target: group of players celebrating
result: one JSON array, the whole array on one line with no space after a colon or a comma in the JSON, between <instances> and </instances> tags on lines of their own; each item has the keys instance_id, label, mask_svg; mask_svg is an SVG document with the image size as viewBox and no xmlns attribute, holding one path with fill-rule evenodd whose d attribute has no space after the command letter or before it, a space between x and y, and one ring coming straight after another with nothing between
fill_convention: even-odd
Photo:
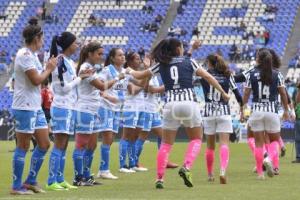
<instances>
[{"instance_id":1,"label":"group of players celebrating","mask_svg":"<svg viewBox=\"0 0 300 200\"><path fill-rule=\"evenodd\" d=\"M14 69L15 75L15 85L12 109L16 123L17 146L13 158L13 182L11 194L22 195L46 192L37 184L37 176L50 145L48 125L41 104L40 85L51 76L51 86L54 96L51 108L51 128L54 135L54 145L49 156L49 172L46 189L55 191L76 189L80 186L91 186L100 184L90 173L99 133L103 139L100 149L101 161L97 178L118 179L110 170L110 148L122 122L123 131L119 144L119 172L130 173L149 170L139 164L139 158L150 130L158 136L157 175L155 186L158 190L164 187L165 168L177 165L168 161L178 128L183 125L189 140L183 164L178 173L188 188L193 186L190 170L201 149L203 131L207 138L206 161L209 181L214 181L214 153L217 133L219 135L220 155L220 184L227 184L226 172L229 160L229 135L233 132L228 93L233 92L241 108L241 119L243 119L243 109L252 93L251 114L248 125L250 139L255 160L258 179L264 179L263 165L269 177L279 173L280 117L278 113L280 105L284 108L283 119L292 117L282 75L278 70L280 63L273 50L261 49L257 51L256 66L234 76L221 56L212 54L206 58L207 71L184 53L182 42L174 38L163 39L143 61L136 52L125 53L121 48L111 48L103 66L99 71L104 55L104 48L98 41L91 41L81 47L78 65L71 59L79 47L76 36L68 31L53 37L49 59L44 68L36 55L43 45L43 32L41 27L34 22L24 27L23 34L26 45L17 52ZM75 147L73 152L74 174L73 184L69 184L64 177L65 162L69 136L75 134ZM33 134L38 144L32 154L29 174L23 183L22 178L25 157ZM198 78L201 83L205 98L204 114L201 116L193 84ZM244 97L240 95L236 82L245 82ZM162 94L164 98L162 113L159 104ZM58 45L62 49L59 54Z\"/></svg>"}]
</instances>

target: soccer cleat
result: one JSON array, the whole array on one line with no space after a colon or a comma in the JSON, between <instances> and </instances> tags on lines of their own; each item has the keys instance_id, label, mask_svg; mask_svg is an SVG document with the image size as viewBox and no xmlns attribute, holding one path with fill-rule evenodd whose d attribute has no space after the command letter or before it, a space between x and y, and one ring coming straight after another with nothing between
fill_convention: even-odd
<instances>
[{"instance_id":1,"label":"soccer cleat","mask_svg":"<svg viewBox=\"0 0 300 200\"><path fill-rule=\"evenodd\" d=\"M190 171L184 167L181 167L178 173L183 179L184 180L184 184L188 187L193 187L192 180L192 175Z\"/></svg>"},{"instance_id":2,"label":"soccer cleat","mask_svg":"<svg viewBox=\"0 0 300 200\"><path fill-rule=\"evenodd\" d=\"M62 187L68 190L69 189L78 189L78 187L77 186L73 186L66 181L64 181L60 183L57 183Z\"/></svg>"},{"instance_id":3,"label":"soccer cleat","mask_svg":"<svg viewBox=\"0 0 300 200\"><path fill-rule=\"evenodd\" d=\"M65 188L60 185L59 183L55 182L50 185L46 185L46 190L55 191L65 191L69 190Z\"/></svg>"},{"instance_id":4,"label":"soccer cleat","mask_svg":"<svg viewBox=\"0 0 300 200\"><path fill-rule=\"evenodd\" d=\"M273 167L271 162L268 157L264 159L263 164L265 166L267 174L269 177L273 177L274 175Z\"/></svg>"},{"instance_id":5,"label":"soccer cleat","mask_svg":"<svg viewBox=\"0 0 300 200\"><path fill-rule=\"evenodd\" d=\"M28 190L30 190L34 192L35 193L45 193L45 191L37 184L33 185L25 183L23 183L23 187L27 189Z\"/></svg>"},{"instance_id":6,"label":"soccer cleat","mask_svg":"<svg viewBox=\"0 0 300 200\"><path fill-rule=\"evenodd\" d=\"M227 184L227 180L226 176L225 172L226 174L225 170L221 170L220 173L220 184Z\"/></svg>"},{"instance_id":7,"label":"soccer cleat","mask_svg":"<svg viewBox=\"0 0 300 200\"><path fill-rule=\"evenodd\" d=\"M131 169L137 172L143 172L148 171L148 169L140 166L138 166L131 168Z\"/></svg>"},{"instance_id":8,"label":"soccer cleat","mask_svg":"<svg viewBox=\"0 0 300 200\"><path fill-rule=\"evenodd\" d=\"M12 189L10 192L11 195L33 195L34 194L33 191L29 190L26 189L26 188L23 188L19 189Z\"/></svg>"},{"instance_id":9,"label":"soccer cleat","mask_svg":"<svg viewBox=\"0 0 300 200\"><path fill-rule=\"evenodd\" d=\"M93 186L93 184L85 181L82 177L75 177L75 179L73 181L73 186Z\"/></svg>"},{"instance_id":10,"label":"soccer cleat","mask_svg":"<svg viewBox=\"0 0 300 200\"><path fill-rule=\"evenodd\" d=\"M297 164L295 163L300 163L300 159L295 159L297 160L293 160L292 163Z\"/></svg>"},{"instance_id":11,"label":"soccer cleat","mask_svg":"<svg viewBox=\"0 0 300 200\"><path fill-rule=\"evenodd\" d=\"M166 168L172 169L180 167L179 166L179 165L171 162L168 162Z\"/></svg>"},{"instance_id":12,"label":"soccer cleat","mask_svg":"<svg viewBox=\"0 0 300 200\"><path fill-rule=\"evenodd\" d=\"M85 183L89 183L93 185L102 185L102 183L100 182L95 181L95 180L93 176L90 176L90 178L86 180L85 179Z\"/></svg>"},{"instance_id":13,"label":"soccer cleat","mask_svg":"<svg viewBox=\"0 0 300 200\"><path fill-rule=\"evenodd\" d=\"M208 177L208 182L214 182L215 178L214 180L214 175L213 174L209 174Z\"/></svg>"},{"instance_id":14,"label":"soccer cleat","mask_svg":"<svg viewBox=\"0 0 300 200\"><path fill-rule=\"evenodd\" d=\"M265 178L264 174L259 175L257 176L257 180L265 180Z\"/></svg>"},{"instance_id":15,"label":"soccer cleat","mask_svg":"<svg viewBox=\"0 0 300 200\"><path fill-rule=\"evenodd\" d=\"M110 171L102 171L104 172L99 171L97 175L97 178L108 179L114 180L118 179L118 177L113 175Z\"/></svg>"},{"instance_id":16,"label":"soccer cleat","mask_svg":"<svg viewBox=\"0 0 300 200\"><path fill-rule=\"evenodd\" d=\"M131 169L129 169L122 167L124 168L120 168L119 171L119 172L124 173L133 173L137 172Z\"/></svg>"},{"instance_id":17,"label":"soccer cleat","mask_svg":"<svg viewBox=\"0 0 300 200\"><path fill-rule=\"evenodd\" d=\"M286 148L284 147L281 148L280 157L284 157L286 153Z\"/></svg>"},{"instance_id":18,"label":"soccer cleat","mask_svg":"<svg viewBox=\"0 0 300 200\"><path fill-rule=\"evenodd\" d=\"M273 172L274 170L274 175L279 175L279 169L278 168L274 168Z\"/></svg>"},{"instance_id":19,"label":"soccer cleat","mask_svg":"<svg viewBox=\"0 0 300 200\"><path fill-rule=\"evenodd\" d=\"M163 189L164 188L163 184L163 180L157 180L155 184L156 189Z\"/></svg>"}]
</instances>

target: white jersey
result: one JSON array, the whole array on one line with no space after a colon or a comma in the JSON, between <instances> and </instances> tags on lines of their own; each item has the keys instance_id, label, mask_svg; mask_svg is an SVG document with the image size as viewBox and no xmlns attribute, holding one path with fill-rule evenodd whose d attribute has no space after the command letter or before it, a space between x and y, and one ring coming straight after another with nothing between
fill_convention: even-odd
<instances>
[{"instance_id":1,"label":"white jersey","mask_svg":"<svg viewBox=\"0 0 300 200\"><path fill-rule=\"evenodd\" d=\"M113 103L106 99L102 98L101 99L101 106L107 109L110 109L114 111L120 111L123 104L125 100L125 96L126 94L129 81L133 78L130 76L126 75L124 79L118 81L110 88L106 90L106 91L108 95L118 99L118 103L116 104ZM125 73L125 69L123 68L119 71L112 65L108 65L99 73L100 79L104 81L109 81L115 79L121 72Z\"/></svg>"},{"instance_id":2,"label":"white jersey","mask_svg":"<svg viewBox=\"0 0 300 200\"><path fill-rule=\"evenodd\" d=\"M20 110L32 110L36 111L41 109L41 87L33 85L30 80L25 73L25 72L29 70L34 69L40 74L42 73L43 69L42 65L39 60L36 53L32 52L29 48L24 47L19 50L16 55L14 68L15 78L14 92L13 99L12 108Z\"/></svg>"},{"instance_id":3,"label":"white jersey","mask_svg":"<svg viewBox=\"0 0 300 200\"><path fill-rule=\"evenodd\" d=\"M145 98L145 111L149 113L155 113L159 112L159 102L160 94L158 93L147 93L146 97ZM149 84L149 86L158 87L160 86L157 76L153 76L150 81Z\"/></svg>"},{"instance_id":4,"label":"white jersey","mask_svg":"<svg viewBox=\"0 0 300 200\"><path fill-rule=\"evenodd\" d=\"M60 81L58 75L59 75L58 70L60 69L56 68L52 73L52 87L54 95L54 100L53 98L52 106L60 108L70 109L74 109L77 99L77 87L76 87L80 82L81 79L76 77L75 63L71 59L64 56L63 58L64 64L66 67L66 71L63 72L63 82Z\"/></svg>"},{"instance_id":5,"label":"white jersey","mask_svg":"<svg viewBox=\"0 0 300 200\"><path fill-rule=\"evenodd\" d=\"M78 86L78 100L76 104L75 110L77 110L81 112L88 112L94 114L96 114L99 108L100 104L100 90L96 88L92 85L89 83L94 80L100 78L99 77L96 72L93 75L81 81L79 85ZM95 67L94 66L86 62L81 65L80 70L80 71L88 69L92 69Z\"/></svg>"},{"instance_id":6,"label":"white jersey","mask_svg":"<svg viewBox=\"0 0 300 200\"><path fill-rule=\"evenodd\" d=\"M145 94L144 90L141 90L138 94L134 95L130 95L127 91L126 95L126 99L124 103L123 111L138 111L142 112L145 111Z\"/></svg>"}]
</instances>

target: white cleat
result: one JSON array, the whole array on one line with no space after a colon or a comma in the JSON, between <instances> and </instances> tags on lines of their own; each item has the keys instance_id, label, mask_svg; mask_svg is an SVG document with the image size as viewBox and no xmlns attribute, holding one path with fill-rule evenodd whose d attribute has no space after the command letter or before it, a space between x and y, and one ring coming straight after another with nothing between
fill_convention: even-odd
<instances>
[{"instance_id":1,"label":"white cleat","mask_svg":"<svg viewBox=\"0 0 300 200\"><path fill-rule=\"evenodd\" d=\"M108 179L114 180L118 179L118 177L113 175L110 171L99 171L97 175L97 178Z\"/></svg>"},{"instance_id":2,"label":"white cleat","mask_svg":"<svg viewBox=\"0 0 300 200\"><path fill-rule=\"evenodd\" d=\"M144 172L148 171L148 169L143 167L135 167L131 168L131 169L137 172Z\"/></svg>"},{"instance_id":3,"label":"white cleat","mask_svg":"<svg viewBox=\"0 0 300 200\"><path fill-rule=\"evenodd\" d=\"M273 177L274 176L274 172L272 163L268 157L266 157L263 161L263 165L265 166L267 173L267 174L269 177Z\"/></svg>"},{"instance_id":4,"label":"white cleat","mask_svg":"<svg viewBox=\"0 0 300 200\"><path fill-rule=\"evenodd\" d=\"M137 172L131 169L124 168L121 168L120 167L119 172L124 173L134 173Z\"/></svg>"},{"instance_id":5,"label":"white cleat","mask_svg":"<svg viewBox=\"0 0 300 200\"><path fill-rule=\"evenodd\" d=\"M257 176L257 180L265 180L265 178L264 174L259 175Z\"/></svg>"},{"instance_id":6,"label":"white cleat","mask_svg":"<svg viewBox=\"0 0 300 200\"><path fill-rule=\"evenodd\" d=\"M220 184L227 184L227 182L226 171L224 170L220 170Z\"/></svg>"}]
</instances>

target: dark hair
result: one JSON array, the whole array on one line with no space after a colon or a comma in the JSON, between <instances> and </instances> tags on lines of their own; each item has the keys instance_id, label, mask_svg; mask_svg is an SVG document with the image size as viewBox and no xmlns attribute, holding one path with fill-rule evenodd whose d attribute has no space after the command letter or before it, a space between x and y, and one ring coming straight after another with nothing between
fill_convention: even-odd
<instances>
[{"instance_id":1,"label":"dark hair","mask_svg":"<svg viewBox=\"0 0 300 200\"><path fill-rule=\"evenodd\" d=\"M213 67L215 69L220 73L224 74L226 77L230 77L231 73L231 71L230 71L228 66L221 56L214 54L216 55L210 54L212 55L207 56L206 61L210 63Z\"/></svg>"},{"instance_id":2,"label":"dark hair","mask_svg":"<svg viewBox=\"0 0 300 200\"><path fill-rule=\"evenodd\" d=\"M83 46L80 52L79 63L78 61L77 70L76 72L78 76L80 69L81 65L85 62L89 55L89 53L93 53L99 49L103 48L101 44L100 43L96 41L91 41L93 42L89 42L87 45Z\"/></svg>"},{"instance_id":3,"label":"dark hair","mask_svg":"<svg viewBox=\"0 0 300 200\"><path fill-rule=\"evenodd\" d=\"M64 32L60 35L55 35L52 40L50 51L50 56L51 58L54 54L55 58L58 54L58 50L57 45L61 47L64 52L67 48L71 46L74 41L76 40L76 36L70 32Z\"/></svg>"},{"instance_id":4,"label":"dark hair","mask_svg":"<svg viewBox=\"0 0 300 200\"><path fill-rule=\"evenodd\" d=\"M105 64L103 65L107 66L111 64L114 64L112 60L112 57L113 59L116 55L117 51L118 50L122 48L112 48L109 52L108 56L106 57Z\"/></svg>"},{"instance_id":5,"label":"dark hair","mask_svg":"<svg viewBox=\"0 0 300 200\"><path fill-rule=\"evenodd\" d=\"M182 45L181 41L175 38L168 38L170 39L165 39L159 42L160 43L156 46L154 48L151 53L151 57L155 59L155 61L160 63L167 64L171 61L173 57L179 56L177 50L177 48L181 46Z\"/></svg>"},{"instance_id":6,"label":"dark hair","mask_svg":"<svg viewBox=\"0 0 300 200\"><path fill-rule=\"evenodd\" d=\"M264 50L259 49L257 53L258 67L259 68L261 69L260 73L260 77L263 84L266 85L271 85L272 81L272 66L273 68L272 59L272 55L269 50L263 49Z\"/></svg>"},{"instance_id":7,"label":"dark hair","mask_svg":"<svg viewBox=\"0 0 300 200\"><path fill-rule=\"evenodd\" d=\"M42 29L40 25L38 25L38 19L34 17L33 17L28 21L28 25L23 29L23 33L22 34L26 44L31 44L35 38L36 37L40 38L43 34L43 33Z\"/></svg>"},{"instance_id":8,"label":"dark hair","mask_svg":"<svg viewBox=\"0 0 300 200\"><path fill-rule=\"evenodd\" d=\"M60 36L56 35L53 37L50 50L50 59L53 55L54 57L58 56L58 50L57 45L58 45L62 48L63 52L65 50L76 40L76 36L73 34L69 32L63 32ZM64 59L65 58L61 57L58 62L58 77L60 81L60 83L62 87L64 86L63 73L67 72L67 68L64 63ZM52 82L52 73L51 73L48 78L50 83Z\"/></svg>"},{"instance_id":9,"label":"dark hair","mask_svg":"<svg viewBox=\"0 0 300 200\"><path fill-rule=\"evenodd\" d=\"M272 60L273 68L279 69L281 65L281 60L277 53L272 49L268 49L270 52L272 56Z\"/></svg>"},{"instance_id":10,"label":"dark hair","mask_svg":"<svg viewBox=\"0 0 300 200\"><path fill-rule=\"evenodd\" d=\"M126 52L125 59L126 57L126 63L125 61L124 68L130 67L129 66L129 62L130 63L134 60L134 56L137 55L139 56L139 54L137 54L137 53L133 51L128 51L130 52Z\"/></svg>"}]
</instances>

